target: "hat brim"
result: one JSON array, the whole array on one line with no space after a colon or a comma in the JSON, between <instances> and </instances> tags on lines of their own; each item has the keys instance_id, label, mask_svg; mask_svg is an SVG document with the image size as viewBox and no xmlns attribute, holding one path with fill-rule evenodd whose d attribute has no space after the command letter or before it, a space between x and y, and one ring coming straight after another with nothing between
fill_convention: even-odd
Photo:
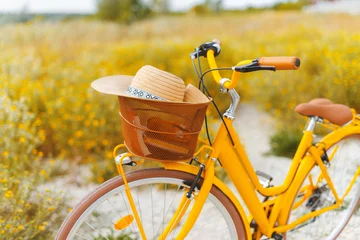
<instances>
[{"instance_id":1,"label":"hat brim","mask_svg":"<svg viewBox=\"0 0 360 240\"><path fill-rule=\"evenodd\" d=\"M124 75L114 75L112 76L108 76L100 78L96 80L91 83L91 87L97 91L106 94L138 99L138 97L132 96L126 93L126 91L131 84L131 82L134 76ZM185 96L188 96L189 102L175 102L173 103L194 104L205 103L209 103L212 99L207 97L198 89L190 84L189 84L185 92ZM164 101L162 100L156 100L144 99L150 101Z\"/></svg>"},{"instance_id":2,"label":"hat brim","mask_svg":"<svg viewBox=\"0 0 360 240\"><path fill-rule=\"evenodd\" d=\"M116 75L112 76L108 76L100 78L96 80L91 83L91 87L97 91L107 94L121 96L126 96L130 97L130 95L126 94L125 90L126 91L130 85L132 80L134 76L124 75Z\"/></svg>"}]
</instances>

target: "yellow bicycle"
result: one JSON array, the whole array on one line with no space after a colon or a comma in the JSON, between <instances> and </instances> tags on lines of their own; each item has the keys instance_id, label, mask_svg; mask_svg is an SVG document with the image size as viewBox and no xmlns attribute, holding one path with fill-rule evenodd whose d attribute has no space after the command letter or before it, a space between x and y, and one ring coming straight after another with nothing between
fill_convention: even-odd
<instances>
[{"instance_id":1,"label":"yellow bicycle","mask_svg":"<svg viewBox=\"0 0 360 240\"><path fill-rule=\"evenodd\" d=\"M300 61L294 57L271 57L242 61L232 68L232 79L222 78L219 71L227 68L218 68L214 57L220 53L220 43L213 41L202 45L190 56L193 60L202 56L207 57L210 69L199 76L202 83L204 74L211 71L215 81L220 85L221 92L230 95L231 105L222 118L222 123L212 143L208 144L203 141L191 161L160 161L162 168L146 168L125 174L124 165L133 166L142 164L144 160L138 158L128 151L124 143L114 148L114 158L120 175L109 180L83 199L72 211L61 227L55 239L221 239L336 239L345 227L352 216L359 213L360 193L360 182L358 178L360 171L360 117L354 110L326 99L315 99L297 106L296 111L309 118L302 138L283 184L276 186L271 185L271 176L254 169L249 160L232 124L240 98L235 89L241 73L265 70L284 70L299 69ZM219 161L235 187L231 188L215 176L214 164ZM317 124L328 128L332 131L316 143L312 134ZM242 200L233 192L237 190ZM202 90L207 91L204 85Z\"/></svg>"}]
</instances>

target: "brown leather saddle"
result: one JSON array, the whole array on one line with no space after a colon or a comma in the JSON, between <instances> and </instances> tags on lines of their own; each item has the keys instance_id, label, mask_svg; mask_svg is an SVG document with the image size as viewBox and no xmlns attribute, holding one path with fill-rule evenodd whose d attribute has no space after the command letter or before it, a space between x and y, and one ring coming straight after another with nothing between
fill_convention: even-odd
<instances>
[{"instance_id":1,"label":"brown leather saddle","mask_svg":"<svg viewBox=\"0 0 360 240\"><path fill-rule=\"evenodd\" d=\"M352 120L353 117L351 109L347 106L340 104L335 104L328 99L324 98L317 98L312 100L307 103L302 103L298 105L295 109L296 112L302 115L309 116L317 116L327 120L334 124L341 126Z\"/></svg>"}]
</instances>

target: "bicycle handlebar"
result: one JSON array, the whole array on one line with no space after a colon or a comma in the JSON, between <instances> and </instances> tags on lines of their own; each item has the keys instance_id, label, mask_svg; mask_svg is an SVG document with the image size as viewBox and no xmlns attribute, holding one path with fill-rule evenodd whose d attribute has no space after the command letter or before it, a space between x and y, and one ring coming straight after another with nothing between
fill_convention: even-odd
<instances>
[{"instance_id":1,"label":"bicycle handlebar","mask_svg":"<svg viewBox=\"0 0 360 240\"><path fill-rule=\"evenodd\" d=\"M263 57L253 60L246 60L242 61L237 64L232 69L234 70L230 81L226 81L222 83L224 88L230 89L236 87L240 74L240 72L248 72L262 70L297 70L300 66L300 62L299 58L295 57ZM210 69L218 68L216 63L215 58L219 53L210 48L206 53L206 57L209 63ZM212 73L214 79L219 85L222 78L218 70L214 70ZM220 46L220 40L216 39L212 41Z\"/></svg>"}]
</instances>

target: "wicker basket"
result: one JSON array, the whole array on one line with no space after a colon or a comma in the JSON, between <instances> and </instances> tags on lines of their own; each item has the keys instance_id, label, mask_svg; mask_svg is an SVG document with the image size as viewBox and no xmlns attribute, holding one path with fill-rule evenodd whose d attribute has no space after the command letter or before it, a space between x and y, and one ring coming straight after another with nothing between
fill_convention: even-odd
<instances>
[{"instance_id":1,"label":"wicker basket","mask_svg":"<svg viewBox=\"0 0 360 240\"><path fill-rule=\"evenodd\" d=\"M129 98L118 96L120 108L120 114L122 118L122 129L125 143L130 152L135 155L149 159L164 161L182 161L190 159L194 154L199 133L201 129L209 102L196 104L179 103L164 101L151 101L143 99Z\"/></svg>"}]
</instances>

